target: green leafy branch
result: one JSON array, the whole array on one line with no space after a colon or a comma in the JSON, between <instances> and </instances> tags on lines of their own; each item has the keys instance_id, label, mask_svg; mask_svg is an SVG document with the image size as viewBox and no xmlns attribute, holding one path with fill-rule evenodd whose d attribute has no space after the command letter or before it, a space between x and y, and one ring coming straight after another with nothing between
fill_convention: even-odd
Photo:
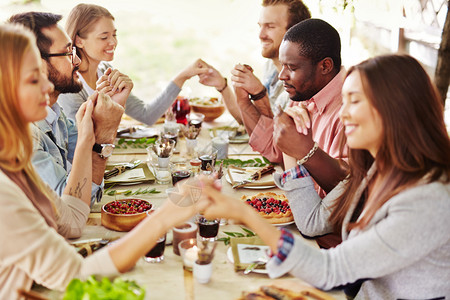
<instances>
[{"instance_id":1,"label":"green leafy branch","mask_svg":"<svg viewBox=\"0 0 450 300\"><path fill-rule=\"evenodd\" d=\"M160 191L159 191L154 188L150 189L150 188L141 189L140 187L139 189L135 191L129 190L111 190L112 186L106 190L105 193L106 195L110 196L114 196L120 194L122 194L126 196L136 195L151 194L158 194L162 192Z\"/></svg>"},{"instance_id":2,"label":"green leafy branch","mask_svg":"<svg viewBox=\"0 0 450 300\"><path fill-rule=\"evenodd\" d=\"M256 236L256 234L250 230L243 227L240 228L246 233L236 232L223 232L229 237L219 238L218 241L223 241L225 245L229 245L230 243L230 238L233 237L249 237Z\"/></svg>"},{"instance_id":3,"label":"green leafy branch","mask_svg":"<svg viewBox=\"0 0 450 300\"><path fill-rule=\"evenodd\" d=\"M258 158L250 159L246 160L236 159L232 159L230 158L221 160L217 160L215 164L219 166L222 161L224 167L228 167L228 166L232 165L236 167L262 167L271 164L269 160L264 157L262 159Z\"/></svg>"},{"instance_id":4,"label":"green leafy branch","mask_svg":"<svg viewBox=\"0 0 450 300\"><path fill-rule=\"evenodd\" d=\"M145 138L144 136L144 138L136 139L130 139L120 138L115 144L115 148L118 149L122 149L135 148L133 149L139 148L144 149L150 145L150 144L154 144L156 140L156 137Z\"/></svg>"}]
</instances>

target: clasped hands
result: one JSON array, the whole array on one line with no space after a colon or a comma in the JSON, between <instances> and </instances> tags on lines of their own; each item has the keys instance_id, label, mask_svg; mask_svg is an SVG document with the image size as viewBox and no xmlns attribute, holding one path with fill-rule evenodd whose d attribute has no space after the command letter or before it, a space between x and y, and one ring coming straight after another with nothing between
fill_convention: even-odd
<instances>
[{"instance_id":1,"label":"clasped hands","mask_svg":"<svg viewBox=\"0 0 450 300\"><path fill-rule=\"evenodd\" d=\"M284 112L282 110L281 113L274 117L274 124L273 139L275 144L281 151L287 155L297 159L302 158L313 147L314 143L312 136L310 113L314 106L310 105L306 106L300 103L300 105L287 108Z\"/></svg>"},{"instance_id":2,"label":"clasped hands","mask_svg":"<svg viewBox=\"0 0 450 300\"><path fill-rule=\"evenodd\" d=\"M131 79L126 75L115 69L108 68L102 76L98 79L96 83L97 87L96 90L101 93L108 95L113 101L119 104L124 107L134 85Z\"/></svg>"}]
</instances>

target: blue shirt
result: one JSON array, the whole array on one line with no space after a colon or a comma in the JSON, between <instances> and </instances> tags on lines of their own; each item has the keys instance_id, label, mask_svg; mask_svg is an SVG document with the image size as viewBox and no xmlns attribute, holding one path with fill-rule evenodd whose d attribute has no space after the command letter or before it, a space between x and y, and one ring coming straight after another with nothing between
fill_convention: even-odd
<instances>
[{"instance_id":1,"label":"blue shirt","mask_svg":"<svg viewBox=\"0 0 450 300\"><path fill-rule=\"evenodd\" d=\"M43 120L34 123L33 133L34 143L34 150L32 162L37 172L46 183L61 196L66 186L70 172L74 155L78 133L76 126L73 121L66 118L59 105L56 102L51 108L47 106L47 117ZM92 188L91 205L96 201L100 201L102 194L103 182L100 186L92 182Z\"/></svg>"}]
</instances>

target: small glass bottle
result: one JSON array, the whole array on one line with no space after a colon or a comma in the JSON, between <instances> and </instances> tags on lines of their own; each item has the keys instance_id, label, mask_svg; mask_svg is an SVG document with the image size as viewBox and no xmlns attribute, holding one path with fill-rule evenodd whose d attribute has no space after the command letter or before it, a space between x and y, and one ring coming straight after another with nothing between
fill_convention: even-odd
<instances>
[{"instance_id":1,"label":"small glass bottle","mask_svg":"<svg viewBox=\"0 0 450 300\"><path fill-rule=\"evenodd\" d=\"M190 160L191 169L192 177L194 177L200 173L200 170L201 162L198 158L194 158Z\"/></svg>"}]
</instances>

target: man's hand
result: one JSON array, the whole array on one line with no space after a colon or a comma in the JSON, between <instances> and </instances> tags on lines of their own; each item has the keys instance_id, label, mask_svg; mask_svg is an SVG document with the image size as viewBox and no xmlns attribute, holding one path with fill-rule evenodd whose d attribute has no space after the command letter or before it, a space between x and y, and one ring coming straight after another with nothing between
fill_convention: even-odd
<instances>
[{"instance_id":1,"label":"man's hand","mask_svg":"<svg viewBox=\"0 0 450 300\"><path fill-rule=\"evenodd\" d=\"M224 78L219 71L210 65L203 61L204 60L198 59L198 63L203 65L203 67L207 69L207 72L199 75L199 82L204 85L212 87L214 87L219 90L223 89L225 86L225 80Z\"/></svg>"},{"instance_id":2,"label":"man's hand","mask_svg":"<svg viewBox=\"0 0 450 300\"><path fill-rule=\"evenodd\" d=\"M307 130L307 134L302 134L297 132L295 123L293 119L287 114L283 112L274 118L274 127L273 138L274 142L279 149L287 155L297 159L303 158L310 150L313 147L314 143L311 130Z\"/></svg>"},{"instance_id":3,"label":"man's hand","mask_svg":"<svg viewBox=\"0 0 450 300\"><path fill-rule=\"evenodd\" d=\"M112 101L110 97L102 93L99 93L97 99L95 107L93 112L94 130L95 134L96 142L100 144L103 143L113 143L117 133L117 129L121 120L122 115L124 111L123 107L114 101ZM90 98L96 94L94 93Z\"/></svg>"},{"instance_id":4,"label":"man's hand","mask_svg":"<svg viewBox=\"0 0 450 300\"><path fill-rule=\"evenodd\" d=\"M134 85L131 79L126 75L118 71L117 69L113 70L109 67L102 76L98 79L97 83L97 91L101 92L111 97L111 99L124 107Z\"/></svg>"},{"instance_id":5,"label":"man's hand","mask_svg":"<svg viewBox=\"0 0 450 300\"><path fill-rule=\"evenodd\" d=\"M260 93L264 88L263 84L260 81L253 73L253 70L248 65L237 64L231 72L232 74L231 79L235 87L243 88L248 94L252 94L254 95Z\"/></svg>"},{"instance_id":6,"label":"man's hand","mask_svg":"<svg viewBox=\"0 0 450 300\"><path fill-rule=\"evenodd\" d=\"M196 75L200 76L209 72L208 66L203 60L199 59L198 58L195 62L188 66L179 73L173 80L173 81L180 89L184 85L185 81L191 78Z\"/></svg>"}]
</instances>

